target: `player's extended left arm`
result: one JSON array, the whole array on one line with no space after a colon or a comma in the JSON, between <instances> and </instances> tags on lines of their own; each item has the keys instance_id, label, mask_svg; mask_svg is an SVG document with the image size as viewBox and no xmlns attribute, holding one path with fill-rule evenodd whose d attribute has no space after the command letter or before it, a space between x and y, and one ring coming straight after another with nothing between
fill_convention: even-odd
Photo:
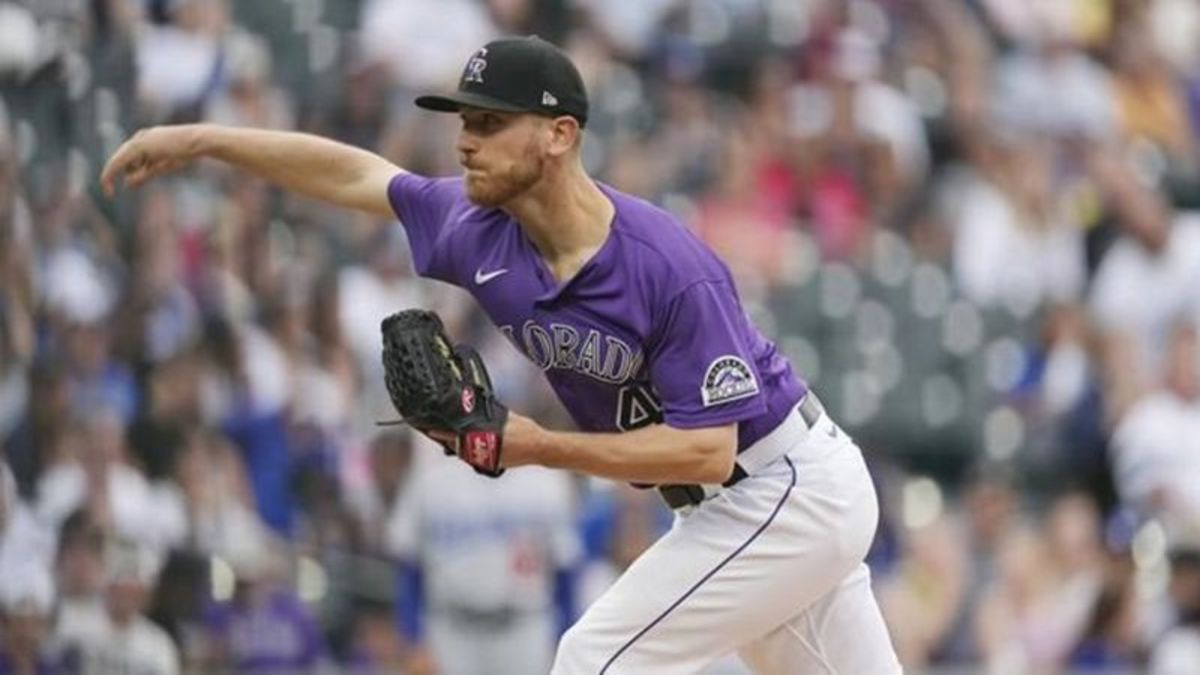
<instances>
[{"instance_id":1,"label":"player's extended left arm","mask_svg":"<svg viewBox=\"0 0 1200 675\"><path fill-rule=\"evenodd\" d=\"M660 484L722 483L732 475L736 456L737 425L733 423L723 426L681 430L666 424L657 424L622 433L564 432L545 429L528 417L511 413L504 431L503 465L510 467L531 464L570 470L621 481Z\"/></svg>"}]
</instances>

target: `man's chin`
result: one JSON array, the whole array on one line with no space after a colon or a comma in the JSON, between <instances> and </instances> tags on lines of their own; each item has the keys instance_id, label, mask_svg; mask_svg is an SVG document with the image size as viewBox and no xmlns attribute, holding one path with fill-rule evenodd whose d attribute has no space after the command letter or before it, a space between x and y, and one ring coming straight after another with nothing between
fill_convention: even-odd
<instances>
[{"instance_id":1,"label":"man's chin","mask_svg":"<svg viewBox=\"0 0 1200 675\"><path fill-rule=\"evenodd\" d=\"M466 191L466 196L470 202L477 206L491 208L499 206L501 202L496 197L496 195L485 190L473 190L469 188Z\"/></svg>"},{"instance_id":2,"label":"man's chin","mask_svg":"<svg viewBox=\"0 0 1200 675\"><path fill-rule=\"evenodd\" d=\"M469 201L478 206L485 207L499 207L504 201L501 195L494 190L489 190L484 187L477 184L473 184L469 178L465 182L465 189L466 195Z\"/></svg>"}]
</instances>

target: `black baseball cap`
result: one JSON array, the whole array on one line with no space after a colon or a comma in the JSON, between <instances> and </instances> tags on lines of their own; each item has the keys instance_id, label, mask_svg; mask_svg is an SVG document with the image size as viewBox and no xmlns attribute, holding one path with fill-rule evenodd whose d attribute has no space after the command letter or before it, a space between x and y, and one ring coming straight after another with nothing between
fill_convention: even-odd
<instances>
[{"instance_id":1,"label":"black baseball cap","mask_svg":"<svg viewBox=\"0 0 1200 675\"><path fill-rule=\"evenodd\" d=\"M588 116L588 101L582 78L573 63L558 47L536 36L501 38L488 43L469 58L464 68L456 91L452 93L423 95L415 99L416 106L439 112L457 112L464 106L512 112L530 112L556 116L563 115L572 116L584 127Z\"/></svg>"}]
</instances>

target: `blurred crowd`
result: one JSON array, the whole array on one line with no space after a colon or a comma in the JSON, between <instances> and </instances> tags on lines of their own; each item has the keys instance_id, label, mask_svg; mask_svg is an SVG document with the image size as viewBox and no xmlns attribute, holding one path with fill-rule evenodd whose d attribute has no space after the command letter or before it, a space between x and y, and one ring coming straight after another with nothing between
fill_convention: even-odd
<instances>
[{"instance_id":1,"label":"blurred crowd","mask_svg":"<svg viewBox=\"0 0 1200 675\"><path fill-rule=\"evenodd\" d=\"M128 134L145 125L199 121L310 131L374 150L416 173L454 175L456 119L415 110L414 92L452 88L469 53L497 34L538 34L563 46L581 69L592 100L584 160L597 178L668 208L726 258L750 312L864 447L878 480L884 515L869 563L898 650L909 672L1200 674L1200 212L1200 10L1189 0L0 0L0 673L544 673L556 635L670 523L654 492L527 468L488 482L402 428L376 425L394 418L382 382L378 324L388 313L415 306L439 310L456 338L478 345L507 404L562 429L570 424L543 383L461 291L413 277L402 226L304 200L210 163L107 200L96 189L100 164Z\"/></svg>"}]
</instances>

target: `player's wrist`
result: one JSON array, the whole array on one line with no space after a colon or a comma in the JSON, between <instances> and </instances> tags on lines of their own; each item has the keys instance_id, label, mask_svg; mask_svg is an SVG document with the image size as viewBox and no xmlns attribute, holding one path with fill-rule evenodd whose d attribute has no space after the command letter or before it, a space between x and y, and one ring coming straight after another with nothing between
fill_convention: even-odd
<instances>
[{"instance_id":1,"label":"player's wrist","mask_svg":"<svg viewBox=\"0 0 1200 675\"><path fill-rule=\"evenodd\" d=\"M549 439L552 433L530 418L511 412L504 433L504 447L501 461L504 466L511 467L530 465L546 465L545 459L546 449L552 445Z\"/></svg>"},{"instance_id":2,"label":"player's wrist","mask_svg":"<svg viewBox=\"0 0 1200 675\"><path fill-rule=\"evenodd\" d=\"M181 127L183 139L181 144L186 158L192 160L210 156L219 158L221 144L220 133L223 129L217 125L205 124L189 124Z\"/></svg>"}]
</instances>

